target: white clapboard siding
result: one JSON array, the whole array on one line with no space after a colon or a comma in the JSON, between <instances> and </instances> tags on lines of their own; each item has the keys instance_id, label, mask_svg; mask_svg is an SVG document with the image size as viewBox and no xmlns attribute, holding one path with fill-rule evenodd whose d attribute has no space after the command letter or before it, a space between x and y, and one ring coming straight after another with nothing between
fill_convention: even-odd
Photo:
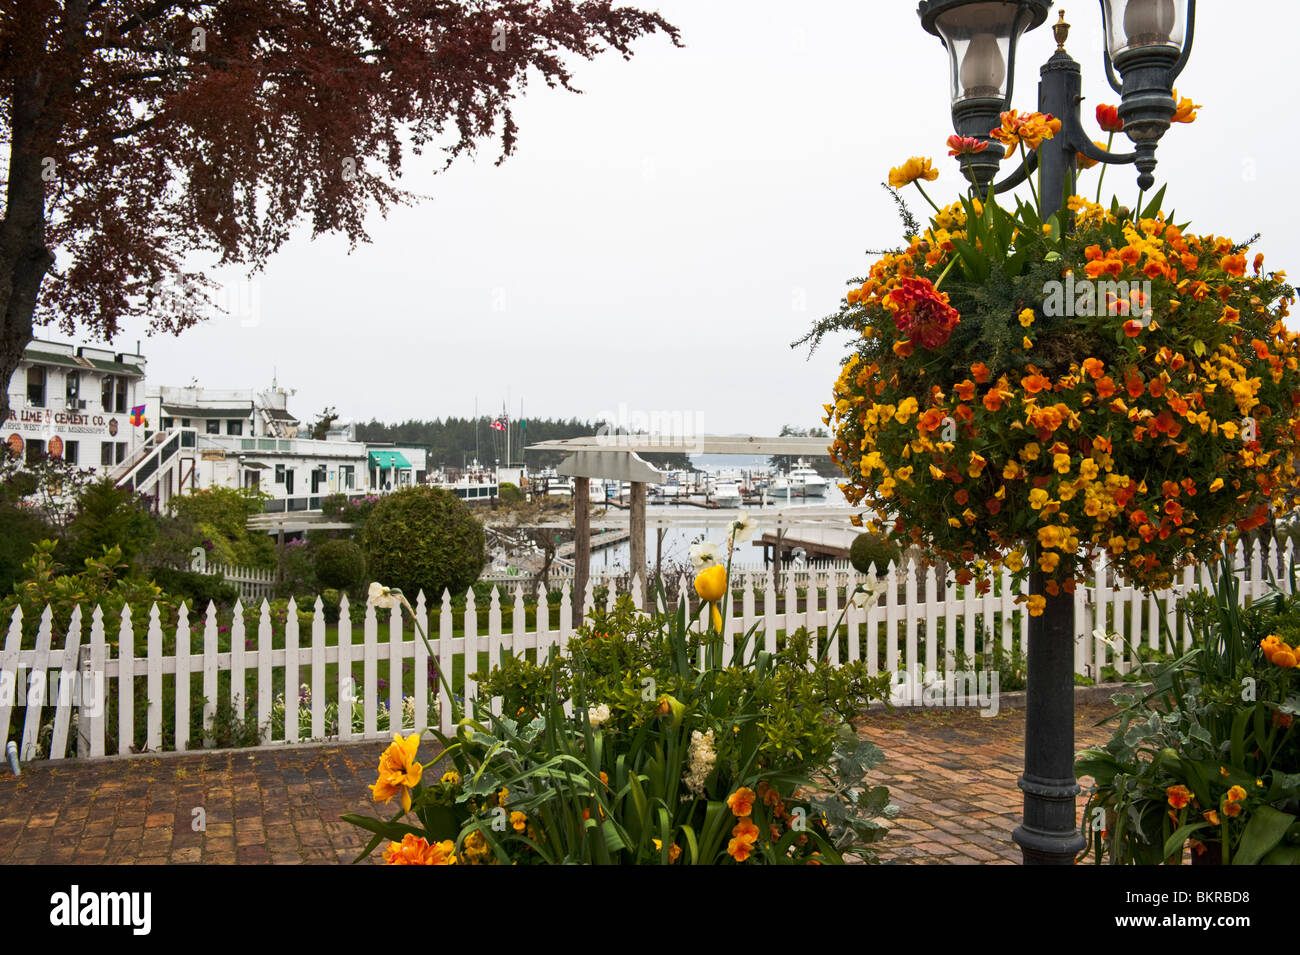
<instances>
[{"instance_id":1,"label":"white clapboard siding","mask_svg":"<svg viewBox=\"0 0 1300 955\"><path fill-rule=\"evenodd\" d=\"M77 756L128 755L142 743L146 752L215 744L213 721L221 706L238 719L255 719L261 745L323 739L371 739L434 728L453 733L454 695L462 699L467 714L482 720L501 709L501 700L481 700L473 674L513 653L545 662L551 652L566 654L577 609L571 580L561 579L559 607L540 602L530 627L524 582L514 579L490 591L482 622L472 589L458 613L447 591L432 611L421 592L411 610L366 608L358 626L344 596L333 639L324 601L317 597L300 625L297 604L291 600L282 626L273 622L268 601L261 598L257 627L245 627L243 600L230 611L180 607L173 632L155 605L148 608L148 626L137 634L129 607L106 618L101 608L76 608L63 633L48 607L35 623L15 609L0 649L0 718L7 739L17 734L21 758L65 758L74 729ZM814 649L834 665L862 659L871 673L941 675L992 657L994 648L1023 652L1030 622L1023 601L1027 588L998 573L982 595L974 585L958 586L953 575L904 559L886 569L883 596L865 606L846 605L863 579L847 564L775 575L765 569L735 570L724 614L724 660L737 663L741 636L753 633L745 654L779 649L785 634L806 626ZM1093 583L1075 591L1076 670L1099 679L1108 665L1127 673L1142 648L1185 651L1192 637L1180 604L1187 592L1211 586L1209 567L1182 567L1169 588L1149 594L1118 582L1108 561L1101 559ZM1289 593L1294 544L1289 539L1235 552L1241 601L1248 604L1276 586ZM711 628L710 612L683 574L677 595L694 627ZM636 589L640 580L612 579L603 606ZM588 615L596 604L592 578L580 597ZM381 658L387 663L387 693L379 680ZM330 667L336 667L337 695L331 696ZM503 600L510 600L511 622L505 626Z\"/></svg>"}]
</instances>

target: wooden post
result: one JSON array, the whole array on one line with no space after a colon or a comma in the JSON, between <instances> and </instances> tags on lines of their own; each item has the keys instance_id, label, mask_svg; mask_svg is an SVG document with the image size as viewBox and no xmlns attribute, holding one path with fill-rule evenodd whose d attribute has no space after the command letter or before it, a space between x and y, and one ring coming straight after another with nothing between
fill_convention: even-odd
<instances>
[{"instance_id":1,"label":"wooden post","mask_svg":"<svg viewBox=\"0 0 1300 955\"><path fill-rule=\"evenodd\" d=\"M657 583L662 583L662 546L665 533L665 528L660 524L657 528L656 559L656 579Z\"/></svg>"},{"instance_id":2,"label":"wooden post","mask_svg":"<svg viewBox=\"0 0 1300 955\"><path fill-rule=\"evenodd\" d=\"M588 477L575 477L573 490L575 538L574 561L574 584L573 601L575 626L581 621L585 591L589 577L591 548L590 529L590 483Z\"/></svg>"},{"instance_id":3,"label":"wooden post","mask_svg":"<svg viewBox=\"0 0 1300 955\"><path fill-rule=\"evenodd\" d=\"M631 488L631 502L629 527L630 535L630 579L640 578L640 593L634 595L634 600L639 600L641 606L645 607L645 595L647 591L646 578L646 484L642 482L633 482Z\"/></svg>"}]
</instances>

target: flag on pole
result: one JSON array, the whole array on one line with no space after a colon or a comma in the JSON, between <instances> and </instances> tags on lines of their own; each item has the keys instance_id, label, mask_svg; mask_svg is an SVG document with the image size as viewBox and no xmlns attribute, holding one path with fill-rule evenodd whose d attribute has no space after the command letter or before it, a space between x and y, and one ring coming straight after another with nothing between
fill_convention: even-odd
<instances>
[{"instance_id":1,"label":"flag on pole","mask_svg":"<svg viewBox=\"0 0 1300 955\"><path fill-rule=\"evenodd\" d=\"M506 425L504 416L496 418L492 421L490 426L495 430L502 431L506 431Z\"/></svg>"}]
</instances>

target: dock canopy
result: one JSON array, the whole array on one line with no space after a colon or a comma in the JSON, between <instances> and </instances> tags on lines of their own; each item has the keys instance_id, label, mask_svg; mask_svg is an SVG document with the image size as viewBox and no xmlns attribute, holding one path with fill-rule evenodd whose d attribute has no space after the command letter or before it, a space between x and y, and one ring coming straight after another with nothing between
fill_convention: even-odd
<instances>
[{"instance_id":1,"label":"dock canopy","mask_svg":"<svg viewBox=\"0 0 1300 955\"><path fill-rule=\"evenodd\" d=\"M412 465L400 451L380 451L370 450L368 454L370 468L385 469L393 468L398 469L412 469Z\"/></svg>"},{"instance_id":2,"label":"dock canopy","mask_svg":"<svg viewBox=\"0 0 1300 955\"><path fill-rule=\"evenodd\" d=\"M614 450L584 451L569 454L556 469L558 474L566 476L617 480L629 482L652 483L661 483L665 477L664 473L654 468L633 452Z\"/></svg>"}]
</instances>

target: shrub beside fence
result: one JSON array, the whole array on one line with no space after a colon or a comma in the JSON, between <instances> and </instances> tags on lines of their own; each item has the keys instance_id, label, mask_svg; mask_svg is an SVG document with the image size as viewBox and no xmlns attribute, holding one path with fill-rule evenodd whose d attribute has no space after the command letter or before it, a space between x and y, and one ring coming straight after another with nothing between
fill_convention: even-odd
<instances>
[{"instance_id":1,"label":"shrub beside fence","mask_svg":"<svg viewBox=\"0 0 1300 955\"><path fill-rule=\"evenodd\" d=\"M433 657L399 608L384 618L369 607L357 626L344 598L335 624L319 598L303 617L293 602L281 621L264 600L255 625L246 624L243 604L236 604L225 625L211 604L194 630L183 608L173 633L165 633L155 606L143 633L136 633L127 607L117 619L105 619L100 610L77 608L65 633L55 633L49 608L25 646L21 610L15 611L0 651L0 727L20 740L20 758L117 755L218 745L262 745L324 739L365 739L436 726L450 733L452 701L438 687L441 672L470 711L500 702L480 699L472 673L499 663L505 654L563 652L576 626L570 585L564 584L558 607L543 601L526 609L524 586L491 590L484 626L471 589L461 610L445 591L436 615L418 594L414 615L431 639ZM1028 617L1007 574L982 595L929 568L890 566L885 594L874 606L849 609L833 639L826 644L860 575L850 570L810 571L802 585L790 574L781 590L763 574L738 573L726 625L728 655L736 635L755 627L766 648L774 650L787 634L805 627L833 663L864 659L872 673L944 675L989 664L995 651L1010 659L1028 639ZM1189 647L1192 634L1181 610L1184 596L1210 585L1208 568L1185 568L1178 586L1150 595L1117 584L1103 562L1093 586L1076 589L1076 672L1096 678L1106 666L1125 674L1138 647L1173 653ZM1237 553L1244 602L1268 592L1274 574L1278 586L1290 592L1289 568L1294 545ZM678 588L702 624L706 615L683 577ZM594 582L589 582L583 601L584 616L596 607ZM1097 628L1120 635L1119 646L1093 636ZM603 604L611 610L622 588L609 586Z\"/></svg>"}]
</instances>

